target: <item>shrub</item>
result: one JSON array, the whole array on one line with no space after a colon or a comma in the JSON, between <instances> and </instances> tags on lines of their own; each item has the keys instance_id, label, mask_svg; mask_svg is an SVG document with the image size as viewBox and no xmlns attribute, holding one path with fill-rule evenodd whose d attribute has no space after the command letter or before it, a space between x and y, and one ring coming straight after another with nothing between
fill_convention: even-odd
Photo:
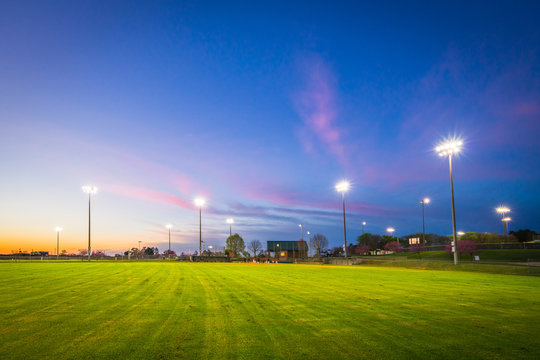
<instances>
[{"instance_id":1,"label":"shrub","mask_svg":"<svg viewBox=\"0 0 540 360\"><path fill-rule=\"evenodd\" d=\"M458 254L465 254L472 255L476 253L478 249L477 248L477 244L473 241L467 240L463 240L461 241L457 241L457 248ZM452 248L451 244L450 244L445 247L445 251L451 254L452 252Z\"/></svg>"},{"instance_id":2,"label":"shrub","mask_svg":"<svg viewBox=\"0 0 540 360\"><path fill-rule=\"evenodd\" d=\"M409 252L416 253L423 252L421 251L426 251L426 247L422 244L413 244L408 248Z\"/></svg>"},{"instance_id":3,"label":"shrub","mask_svg":"<svg viewBox=\"0 0 540 360\"><path fill-rule=\"evenodd\" d=\"M399 243L395 241L391 241L391 242L386 243L384 247L385 250L388 250L396 253L400 251L400 247Z\"/></svg>"}]
</instances>

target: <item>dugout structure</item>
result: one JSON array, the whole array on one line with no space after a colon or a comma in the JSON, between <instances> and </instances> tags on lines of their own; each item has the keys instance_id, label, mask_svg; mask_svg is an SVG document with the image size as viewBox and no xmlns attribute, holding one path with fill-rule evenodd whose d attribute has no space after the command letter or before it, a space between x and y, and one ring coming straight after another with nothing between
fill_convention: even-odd
<instances>
[{"instance_id":1,"label":"dugout structure","mask_svg":"<svg viewBox=\"0 0 540 360\"><path fill-rule=\"evenodd\" d=\"M267 241L267 249L268 257L278 259L284 261L307 258L309 249L307 244L305 240L299 240L295 241Z\"/></svg>"}]
</instances>

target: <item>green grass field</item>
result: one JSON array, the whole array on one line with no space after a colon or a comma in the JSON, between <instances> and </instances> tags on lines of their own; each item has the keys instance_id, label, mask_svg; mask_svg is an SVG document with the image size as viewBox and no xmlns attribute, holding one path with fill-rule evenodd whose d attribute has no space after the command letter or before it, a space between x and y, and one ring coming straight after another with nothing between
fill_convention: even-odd
<instances>
[{"instance_id":1,"label":"green grass field","mask_svg":"<svg viewBox=\"0 0 540 360\"><path fill-rule=\"evenodd\" d=\"M0 263L0 359L112 358L157 359L169 358L290 359L380 358L499 359L539 358L540 350L540 278L451 271L435 271L363 266L315 266L260 264L205 264L141 262L125 263L7 263Z\"/></svg>"}]
</instances>

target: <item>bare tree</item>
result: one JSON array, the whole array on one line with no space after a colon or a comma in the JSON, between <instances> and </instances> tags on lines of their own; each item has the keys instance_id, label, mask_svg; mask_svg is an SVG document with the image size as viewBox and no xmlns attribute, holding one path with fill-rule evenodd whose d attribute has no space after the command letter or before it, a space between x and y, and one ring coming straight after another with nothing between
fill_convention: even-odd
<instances>
[{"instance_id":1,"label":"bare tree","mask_svg":"<svg viewBox=\"0 0 540 360\"><path fill-rule=\"evenodd\" d=\"M319 234L315 234L311 240L310 241L310 247L316 250L316 257L320 257L321 250L327 249L328 245L328 240L325 235Z\"/></svg>"},{"instance_id":2,"label":"bare tree","mask_svg":"<svg viewBox=\"0 0 540 360\"><path fill-rule=\"evenodd\" d=\"M262 245L260 241L258 240L253 240L249 242L248 247L250 251L252 251L254 257L256 257L259 251L262 250Z\"/></svg>"}]
</instances>

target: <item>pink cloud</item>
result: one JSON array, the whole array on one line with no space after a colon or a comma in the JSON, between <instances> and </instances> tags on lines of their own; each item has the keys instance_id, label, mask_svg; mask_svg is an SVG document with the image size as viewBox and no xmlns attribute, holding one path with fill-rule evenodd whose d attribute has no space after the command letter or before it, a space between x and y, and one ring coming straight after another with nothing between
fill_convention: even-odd
<instances>
[{"instance_id":1,"label":"pink cloud","mask_svg":"<svg viewBox=\"0 0 540 360\"><path fill-rule=\"evenodd\" d=\"M149 201L173 205L179 206L186 209L192 209L195 207L191 202L174 195L167 193L149 189L123 184L109 184L103 186L104 190L115 194Z\"/></svg>"},{"instance_id":2,"label":"pink cloud","mask_svg":"<svg viewBox=\"0 0 540 360\"><path fill-rule=\"evenodd\" d=\"M293 98L295 106L297 112L304 123L304 127L298 132L298 136L306 152L312 152L317 148L316 143L310 139L314 137L323 144L323 152L328 152L337 158L342 164L346 163L345 152L342 142L342 137L343 131L336 126L338 112L336 104L335 84L336 80L331 71L321 58L317 57L313 57L301 63L304 79L303 89Z\"/></svg>"},{"instance_id":3,"label":"pink cloud","mask_svg":"<svg viewBox=\"0 0 540 360\"><path fill-rule=\"evenodd\" d=\"M332 211L341 209L341 201L338 196L336 201L323 201L313 200L313 196L303 193L273 188L269 184L264 186L251 188L246 190L245 195L252 200L265 201L280 206L279 210L286 211L290 210L295 212L299 212L298 208L306 208L316 210L328 210ZM346 201L347 210L356 213L361 214L384 215L395 210L387 207L353 201ZM289 208L295 208L293 211Z\"/></svg>"}]
</instances>

